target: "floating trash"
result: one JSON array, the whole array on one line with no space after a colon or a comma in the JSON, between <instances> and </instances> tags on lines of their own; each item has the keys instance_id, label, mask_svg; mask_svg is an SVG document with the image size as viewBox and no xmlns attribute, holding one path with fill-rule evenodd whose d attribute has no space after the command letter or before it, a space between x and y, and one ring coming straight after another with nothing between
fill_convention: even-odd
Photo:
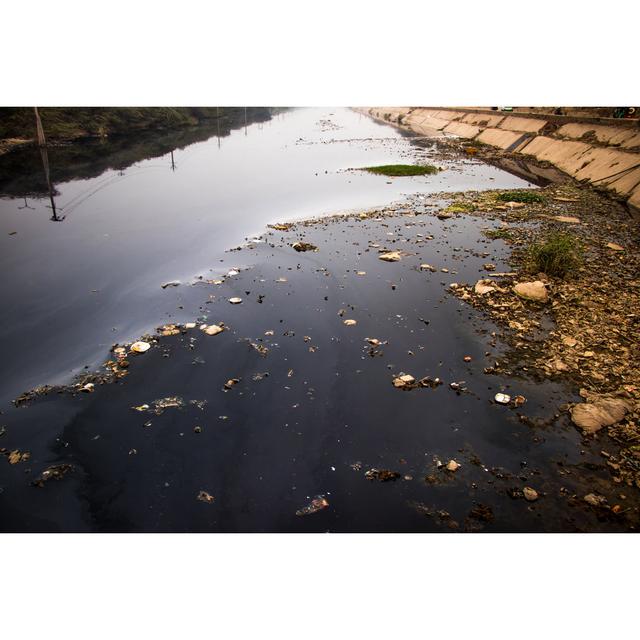
<instances>
[{"instance_id":1,"label":"floating trash","mask_svg":"<svg viewBox=\"0 0 640 640\"><path fill-rule=\"evenodd\" d=\"M298 252L314 251L318 251L318 248L314 245L310 243L304 242L299 241L292 244L292 248Z\"/></svg>"},{"instance_id":2,"label":"floating trash","mask_svg":"<svg viewBox=\"0 0 640 640\"><path fill-rule=\"evenodd\" d=\"M344 325L349 326L353 326L357 324L357 321L353 319L345 319L343 322Z\"/></svg>"},{"instance_id":3,"label":"floating trash","mask_svg":"<svg viewBox=\"0 0 640 640\"><path fill-rule=\"evenodd\" d=\"M298 516L310 515L326 508L329 506L329 502L322 496L317 496L306 506L298 510L294 513Z\"/></svg>"},{"instance_id":4,"label":"floating trash","mask_svg":"<svg viewBox=\"0 0 640 640\"><path fill-rule=\"evenodd\" d=\"M400 473L386 469L379 469L373 468L365 472L365 478L369 480L377 480L381 482L395 481L401 477Z\"/></svg>"},{"instance_id":5,"label":"floating trash","mask_svg":"<svg viewBox=\"0 0 640 640\"><path fill-rule=\"evenodd\" d=\"M500 404L506 405L507 404L511 401L511 396L507 394L501 393L496 393L494 397L495 401Z\"/></svg>"},{"instance_id":6,"label":"floating trash","mask_svg":"<svg viewBox=\"0 0 640 640\"><path fill-rule=\"evenodd\" d=\"M199 502L200 501L204 502L208 504L212 504L215 500L214 496L203 490L202 490L197 494L196 498Z\"/></svg>"},{"instance_id":7,"label":"floating trash","mask_svg":"<svg viewBox=\"0 0 640 640\"><path fill-rule=\"evenodd\" d=\"M240 304L242 301L242 299L238 297L233 297L229 299L229 302L232 304Z\"/></svg>"}]
</instances>

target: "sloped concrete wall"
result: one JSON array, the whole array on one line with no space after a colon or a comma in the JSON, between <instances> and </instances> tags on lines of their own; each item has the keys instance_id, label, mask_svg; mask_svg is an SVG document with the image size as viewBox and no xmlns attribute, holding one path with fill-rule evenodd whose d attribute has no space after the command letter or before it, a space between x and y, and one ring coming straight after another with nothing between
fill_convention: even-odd
<instances>
[{"instance_id":1,"label":"sloped concrete wall","mask_svg":"<svg viewBox=\"0 0 640 640\"><path fill-rule=\"evenodd\" d=\"M396 107L392 108L370 108L365 111L374 117L399 124L425 136L436 135L440 132L450 135L473 140L502 149L507 152L532 156L539 160L548 162L578 180L587 182L597 187L607 189L627 200L628 204L640 211L640 128L636 126L623 126L612 124L593 124L581 122L565 122L558 127L551 114L540 117L528 117L515 114L507 115L477 110Z\"/></svg>"}]
</instances>

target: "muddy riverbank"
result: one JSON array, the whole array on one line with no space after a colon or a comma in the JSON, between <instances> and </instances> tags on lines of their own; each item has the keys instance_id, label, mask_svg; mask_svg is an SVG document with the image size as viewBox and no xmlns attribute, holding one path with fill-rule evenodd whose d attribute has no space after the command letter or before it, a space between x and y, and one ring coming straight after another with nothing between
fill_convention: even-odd
<instances>
[{"instance_id":1,"label":"muddy riverbank","mask_svg":"<svg viewBox=\"0 0 640 640\"><path fill-rule=\"evenodd\" d=\"M222 254L214 271L161 290L171 303L142 336L150 349L132 353L133 336L102 352L108 377L95 376L24 398L0 416L2 531L635 531L638 525L638 490L634 470L636 409L616 425L587 436L571 421L570 405L582 403L581 387L593 393L626 393L628 401L636 400L633 333L634 280L629 277L637 256L622 210L596 195L565 184L535 190L542 200L522 205L499 198L504 191L437 190L431 177L394 179L410 182L416 191L393 204L293 223L283 219L246 242ZM516 281L532 279L517 251L549 226L575 224L587 248L583 269L566 281L543 278L551 300L544 304L523 302L511 290ZM594 315L593 282L604 263L608 270L598 285L621 295L611 299L619 331L600 339L609 306L591 323L586 314L568 314L570 292L581 291L582 308ZM456 173L467 160L451 149L434 147L424 151ZM562 342L573 318L574 353ZM474 287L480 279L495 290L477 294ZM579 217L580 223L561 222L548 216ZM623 244L624 253L606 247L606 242ZM567 369L554 366L560 354ZM385 185L390 179L370 176Z\"/></svg>"}]
</instances>

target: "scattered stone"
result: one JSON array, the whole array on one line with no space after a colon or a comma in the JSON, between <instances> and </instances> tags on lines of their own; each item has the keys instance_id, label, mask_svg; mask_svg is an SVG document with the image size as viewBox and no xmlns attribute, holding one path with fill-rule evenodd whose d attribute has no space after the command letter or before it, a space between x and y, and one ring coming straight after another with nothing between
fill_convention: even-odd
<instances>
[{"instance_id":1,"label":"scattered stone","mask_svg":"<svg viewBox=\"0 0 640 640\"><path fill-rule=\"evenodd\" d=\"M623 247L618 244L612 242L608 242L606 246L610 249L616 251L625 251L624 247Z\"/></svg>"},{"instance_id":2,"label":"scattered stone","mask_svg":"<svg viewBox=\"0 0 640 640\"><path fill-rule=\"evenodd\" d=\"M446 467L445 467L447 471L451 472L455 472L459 469L461 465L454 460L452 459L447 463Z\"/></svg>"},{"instance_id":3,"label":"scattered stone","mask_svg":"<svg viewBox=\"0 0 640 640\"><path fill-rule=\"evenodd\" d=\"M13 465L17 464L21 462L26 462L31 456L30 452L22 452L18 450L12 450L14 451L5 452L4 454L7 458L9 463Z\"/></svg>"},{"instance_id":4,"label":"scattered stone","mask_svg":"<svg viewBox=\"0 0 640 640\"><path fill-rule=\"evenodd\" d=\"M203 490L202 490L197 494L196 498L199 502L200 501L204 502L208 504L212 504L215 500L214 496Z\"/></svg>"},{"instance_id":5,"label":"scattered stone","mask_svg":"<svg viewBox=\"0 0 640 640\"><path fill-rule=\"evenodd\" d=\"M400 473L386 469L380 469L373 468L365 472L365 478L369 480L377 480L381 482L395 481L401 477Z\"/></svg>"},{"instance_id":6,"label":"scattered stone","mask_svg":"<svg viewBox=\"0 0 640 640\"><path fill-rule=\"evenodd\" d=\"M559 215L557 216L552 216L553 219L559 222L571 224L580 224L581 220L576 217Z\"/></svg>"},{"instance_id":7,"label":"scattered stone","mask_svg":"<svg viewBox=\"0 0 640 640\"><path fill-rule=\"evenodd\" d=\"M354 319L345 319L343 322L344 325L349 326L355 326L357 323L358 322Z\"/></svg>"},{"instance_id":8,"label":"scattered stone","mask_svg":"<svg viewBox=\"0 0 640 640\"><path fill-rule=\"evenodd\" d=\"M204 330L203 328L204 333L210 336L213 336L218 334L224 331L224 330L223 326L222 326L214 324L212 325L205 326Z\"/></svg>"},{"instance_id":9,"label":"scattered stone","mask_svg":"<svg viewBox=\"0 0 640 640\"><path fill-rule=\"evenodd\" d=\"M474 287L474 292L479 295L484 295L491 292L496 290L496 286L492 282L491 280L486 279L482 279L477 281Z\"/></svg>"},{"instance_id":10,"label":"scattered stone","mask_svg":"<svg viewBox=\"0 0 640 640\"><path fill-rule=\"evenodd\" d=\"M467 517L474 519L485 522L489 522L493 521L494 517L493 511L491 507L487 505L482 504L478 504L472 508Z\"/></svg>"},{"instance_id":11,"label":"scattered stone","mask_svg":"<svg viewBox=\"0 0 640 640\"><path fill-rule=\"evenodd\" d=\"M523 490L523 494L526 501L533 502L537 500L538 500L539 496L538 492L532 488L530 487L524 487Z\"/></svg>"},{"instance_id":12,"label":"scattered stone","mask_svg":"<svg viewBox=\"0 0 640 640\"><path fill-rule=\"evenodd\" d=\"M392 379L393 386L397 388L404 388L413 385L415 382L415 378L408 374L402 374Z\"/></svg>"},{"instance_id":13,"label":"scattered stone","mask_svg":"<svg viewBox=\"0 0 640 640\"><path fill-rule=\"evenodd\" d=\"M592 396L588 402L578 404L571 408L570 412L573 423L585 432L584 433L591 434L595 433L605 426L610 426L620 421L631 409L630 405L626 400L604 396Z\"/></svg>"},{"instance_id":14,"label":"scattered stone","mask_svg":"<svg viewBox=\"0 0 640 640\"><path fill-rule=\"evenodd\" d=\"M64 464L54 465L46 469L36 478L31 482L31 486L44 487L45 483L52 479L59 480L63 478L67 473L74 469L71 464L63 463Z\"/></svg>"},{"instance_id":15,"label":"scattered stone","mask_svg":"<svg viewBox=\"0 0 640 640\"><path fill-rule=\"evenodd\" d=\"M419 268L421 271L425 271L436 272L437 270L434 266L427 264L421 264Z\"/></svg>"},{"instance_id":16,"label":"scattered stone","mask_svg":"<svg viewBox=\"0 0 640 640\"><path fill-rule=\"evenodd\" d=\"M173 280L175 281L171 281L161 284L161 288L165 289L169 287L176 287L180 285L182 281L178 280Z\"/></svg>"},{"instance_id":17,"label":"scattered stone","mask_svg":"<svg viewBox=\"0 0 640 640\"><path fill-rule=\"evenodd\" d=\"M165 336L169 336L176 335L180 334L180 329L174 324L169 324L163 326L159 328L160 335Z\"/></svg>"},{"instance_id":18,"label":"scattered stone","mask_svg":"<svg viewBox=\"0 0 640 640\"><path fill-rule=\"evenodd\" d=\"M240 379L236 378L234 378L227 380L228 381L224 384L224 388L228 390L240 382Z\"/></svg>"},{"instance_id":19,"label":"scattered stone","mask_svg":"<svg viewBox=\"0 0 640 640\"><path fill-rule=\"evenodd\" d=\"M494 400L498 403L504 405L508 404L511 400L511 396L507 394L501 393L496 393L494 397Z\"/></svg>"},{"instance_id":20,"label":"scattered stone","mask_svg":"<svg viewBox=\"0 0 640 640\"><path fill-rule=\"evenodd\" d=\"M449 219L449 218L453 217L454 214L452 212L445 210L441 210L436 214L438 219L443 220Z\"/></svg>"},{"instance_id":21,"label":"scattered stone","mask_svg":"<svg viewBox=\"0 0 640 640\"><path fill-rule=\"evenodd\" d=\"M274 223L276 224L272 224L266 225L270 228L280 231L286 231L290 229L293 225L292 223Z\"/></svg>"},{"instance_id":22,"label":"scattered stone","mask_svg":"<svg viewBox=\"0 0 640 640\"><path fill-rule=\"evenodd\" d=\"M516 284L513 289L517 296L526 300L540 302L546 302L548 299L548 294L545 283L538 280L539 281L528 282L524 282Z\"/></svg>"},{"instance_id":23,"label":"scattered stone","mask_svg":"<svg viewBox=\"0 0 640 640\"><path fill-rule=\"evenodd\" d=\"M318 248L314 245L310 243L298 241L292 244L292 248L298 252L314 251L318 251Z\"/></svg>"},{"instance_id":24,"label":"scattered stone","mask_svg":"<svg viewBox=\"0 0 640 640\"><path fill-rule=\"evenodd\" d=\"M389 252L383 253L378 256L380 260L391 262L400 261L402 256L401 256L400 252L396 251Z\"/></svg>"},{"instance_id":25,"label":"scattered stone","mask_svg":"<svg viewBox=\"0 0 640 640\"><path fill-rule=\"evenodd\" d=\"M595 507L602 507L606 506L607 502L606 497L598 494L590 493L585 495L583 499L588 505Z\"/></svg>"},{"instance_id":26,"label":"scattered stone","mask_svg":"<svg viewBox=\"0 0 640 640\"><path fill-rule=\"evenodd\" d=\"M130 350L135 353L143 353L147 351L152 346L148 342L142 341L135 341L131 346Z\"/></svg>"}]
</instances>

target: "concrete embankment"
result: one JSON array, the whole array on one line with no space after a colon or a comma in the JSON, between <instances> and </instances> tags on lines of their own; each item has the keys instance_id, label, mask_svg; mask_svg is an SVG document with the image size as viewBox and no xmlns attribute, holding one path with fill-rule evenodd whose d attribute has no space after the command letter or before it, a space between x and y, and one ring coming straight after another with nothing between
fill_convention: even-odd
<instances>
[{"instance_id":1,"label":"concrete embankment","mask_svg":"<svg viewBox=\"0 0 640 640\"><path fill-rule=\"evenodd\" d=\"M538 161L546 161L576 179L605 190L625 201L636 214L640 212L640 123L639 119L619 120L604 118L584 118L546 114L521 114L480 109L448 108L383 107L362 109L375 118L396 124L424 136L436 135L458 137L499 148L506 152L535 157Z\"/></svg>"}]
</instances>

